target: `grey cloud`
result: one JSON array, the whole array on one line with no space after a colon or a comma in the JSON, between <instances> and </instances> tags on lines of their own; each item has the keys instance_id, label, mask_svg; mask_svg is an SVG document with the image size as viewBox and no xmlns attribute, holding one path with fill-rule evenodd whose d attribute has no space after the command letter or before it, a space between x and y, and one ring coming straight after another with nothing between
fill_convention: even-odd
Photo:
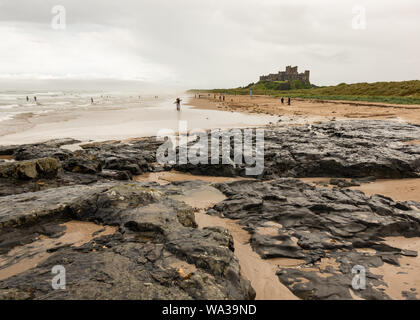
<instances>
[{"instance_id":1,"label":"grey cloud","mask_svg":"<svg viewBox=\"0 0 420 320\"><path fill-rule=\"evenodd\" d=\"M66 74L66 63L70 74L76 68L80 74L100 73L102 64L106 75L113 74L118 78L125 72L128 78L138 71L139 78L146 77L148 81L165 81L188 87L215 87L244 85L258 79L259 74L278 70L289 64L299 65L303 69L312 69L312 80L318 84L333 84L339 82L398 80L419 78L419 66L420 47L417 34L420 24L417 17L420 7L417 0L403 0L396 2L388 0L372 0L360 1L367 9L367 30L353 30L351 26L353 1L311 0L286 1L272 0L253 1L221 0L210 1L186 0L149 0L145 1L127 0L116 1L106 0L0 0L0 33L17 48L16 58L0 50L0 71L2 64L14 65L16 74L23 73L26 68L39 73L31 62L31 55L46 55L44 67L49 73ZM60 33L50 30L51 8L57 4L63 5L67 12L67 29ZM26 52L13 42L12 37L29 38L34 52ZM94 63L95 55L103 55L101 63ZM112 73L111 63L122 70Z\"/></svg>"}]
</instances>

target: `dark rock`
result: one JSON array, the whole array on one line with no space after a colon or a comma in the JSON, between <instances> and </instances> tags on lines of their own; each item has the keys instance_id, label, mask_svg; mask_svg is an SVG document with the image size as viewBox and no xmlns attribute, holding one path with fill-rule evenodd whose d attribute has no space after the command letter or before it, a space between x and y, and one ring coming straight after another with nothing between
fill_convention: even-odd
<instances>
[{"instance_id":1,"label":"dark rock","mask_svg":"<svg viewBox=\"0 0 420 320\"><path fill-rule=\"evenodd\" d=\"M345 189L319 189L295 179L284 178L266 182L246 180L216 185L228 198L214 206L209 213L236 220L252 235L251 246L263 258L272 258L283 257L304 259L308 267L292 268L280 268L279 278L296 295L304 299L351 299L350 291L353 275L351 269L358 264L365 267L370 278L367 289L359 292L360 297L368 299L383 299L388 297L376 287L384 282L368 272L370 267L377 267L385 263L399 265L398 260L402 254L413 255L417 253L390 247L381 241L384 237L395 236L420 237L420 212L382 196L367 197L362 192ZM340 268L321 269L317 264L324 259L334 259ZM277 224L275 233L264 234L260 232L268 222ZM375 255L364 255L353 250L356 248L371 248L377 251Z\"/></svg>"},{"instance_id":2,"label":"dark rock","mask_svg":"<svg viewBox=\"0 0 420 320\"><path fill-rule=\"evenodd\" d=\"M144 172L153 171L153 166L156 161L156 153L157 149L163 142L157 141L155 137L141 139L137 142L127 143L122 143L118 141L111 143L98 143L82 145L81 146L87 153L95 156L101 163L103 168L116 171L128 171L132 174L138 175Z\"/></svg>"},{"instance_id":3,"label":"dark rock","mask_svg":"<svg viewBox=\"0 0 420 320\"><path fill-rule=\"evenodd\" d=\"M95 156L87 154L82 151L77 151L73 153L72 158L69 158L63 162L63 169L70 172L81 173L94 174L102 171L102 167L101 162L97 160Z\"/></svg>"},{"instance_id":4,"label":"dark rock","mask_svg":"<svg viewBox=\"0 0 420 320\"><path fill-rule=\"evenodd\" d=\"M376 178L371 176L369 177L363 177L355 179L354 181L358 183L368 183L376 181Z\"/></svg>"},{"instance_id":5,"label":"dark rock","mask_svg":"<svg viewBox=\"0 0 420 320\"><path fill-rule=\"evenodd\" d=\"M55 146L41 145L31 145L29 146L24 146L17 149L14 153L14 160L29 160L41 158L50 157L55 158L59 160L66 160L73 154L69 151Z\"/></svg>"},{"instance_id":6,"label":"dark rock","mask_svg":"<svg viewBox=\"0 0 420 320\"><path fill-rule=\"evenodd\" d=\"M15 246L34 242L43 226L51 230L51 223L70 219L86 220L118 226L120 230L114 234L96 238L81 247L62 245L48 249L50 256L36 267L0 281L0 299L204 299L252 299L256 296L249 283L241 278L239 264L233 253L233 241L231 236L224 228L213 228L197 229L192 208L167 196L175 193L182 194L189 185L178 185L160 186L155 184L119 183L96 183L91 186L72 186L0 198L1 234L7 234L7 238L0 236L1 259L6 258L7 252ZM72 283L64 290L54 290L51 286L51 270L56 264L66 267L66 277ZM60 233L58 229L48 234L53 235Z\"/></svg>"},{"instance_id":7,"label":"dark rock","mask_svg":"<svg viewBox=\"0 0 420 320\"><path fill-rule=\"evenodd\" d=\"M406 298L408 300L418 300L417 294L416 292L402 291L402 296Z\"/></svg>"},{"instance_id":8,"label":"dark rock","mask_svg":"<svg viewBox=\"0 0 420 320\"><path fill-rule=\"evenodd\" d=\"M175 169L201 175L246 176L245 165L222 164L218 165L168 165L156 163L156 150L162 143L151 137L129 142L115 141L82 145L83 150L74 152L62 149L63 145L78 142L71 139L52 140L43 143L0 147L0 155L13 155L16 162L0 162L0 258L12 263L8 254L12 248L34 243L39 236L60 237L64 232L58 223L72 219L119 227L115 234L96 238L81 247L62 245L47 249L51 256L34 268L0 282L0 299L251 299L256 296L248 282L241 279L238 261L234 255L233 239L225 229L214 227L197 230L193 208L172 198L196 189L200 182L173 183L167 186L131 182L119 183L112 180L127 180L140 173ZM265 131L265 171L258 177L267 182L249 180L216 185L228 198L212 207L207 213L237 220L251 235L251 246L263 258L285 257L305 260L299 268L280 268L278 278L297 296L304 299L351 299L353 294L366 299L385 299L390 298L379 288L386 285L383 278L369 271L386 263L397 265L401 255L417 256L417 252L389 247L383 239L390 236L420 237L420 203L412 201L398 202L381 195L368 197L361 192L344 189L379 178L418 177L420 172L420 146L401 142L420 138L420 126L388 121L337 121L305 126L285 127L270 126ZM51 289L51 267L58 264L64 265L72 286L63 291ZM320 177L354 178L350 181L342 179L331 180L338 188L315 188L295 179L280 177ZM352 269L356 264L366 268L367 289L358 291L351 289ZM355 251L359 248L371 248L375 253L367 254ZM271 233L262 232L269 222L275 224ZM182 263L193 270L186 273L176 266Z\"/></svg>"},{"instance_id":9,"label":"dark rock","mask_svg":"<svg viewBox=\"0 0 420 320\"><path fill-rule=\"evenodd\" d=\"M399 256L395 254L384 254L380 256L382 260L383 261L392 265L399 266L400 266L400 263L398 261Z\"/></svg>"},{"instance_id":10,"label":"dark rock","mask_svg":"<svg viewBox=\"0 0 420 320\"><path fill-rule=\"evenodd\" d=\"M0 164L0 177L4 178L23 179L48 178L56 177L58 171L60 168L60 163L56 159L52 158L44 158L40 159L24 161L17 161Z\"/></svg>"},{"instance_id":11,"label":"dark rock","mask_svg":"<svg viewBox=\"0 0 420 320\"><path fill-rule=\"evenodd\" d=\"M361 182L369 182L377 178L391 178L418 177L420 173L420 146L401 143L409 140L420 139L420 126L392 121L360 120L343 121L328 122L303 126L273 126L265 128L264 141L264 172L258 177L266 179L272 179L278 177L339 177L356 178ZM208 164L192 165L174 165L174 169L201 175L239 176L246 176L245 165L222 164L213 166L209 158ZM233 141L231 141L231 149L233 154ZM219 163L223 163L220 158Z\"/></svg>"},{"instance_id":12,"label":"dark rock","mask_svg":"<svg viewBox=\"0 0 420 320\"><path fill-rule=\"evenodd\" d=\"M401 255L411 257L417 257L418 255L417 251L411 250L407 250L403 249L405 250L401 250Z\"/></svg>"},{"instance_id":13,"label":"dark rock","mask_svg":"<svg viewBox=\"0 0 420 320\"><path fill-rule=\"evenodd\" d=\"M131 180L132 178L132 174L128 171L122 171L106 170L102 170L102 171L98 173L98 176L106 179L113 180Z\"/></svg>"},{"instance_id":14,"label":"dark rock","mask_svg":"<svg viewBox=\"0 0 420 320\"><path fill-rule=\"evenodd\" d=\"M354 186L360 186L360 183L355 182L353 179L350 181L344 180L346 179L332 178L334 179L330 179L330 185L335 185L340 188L346 188Z\"/></svg>"}]
</instances>

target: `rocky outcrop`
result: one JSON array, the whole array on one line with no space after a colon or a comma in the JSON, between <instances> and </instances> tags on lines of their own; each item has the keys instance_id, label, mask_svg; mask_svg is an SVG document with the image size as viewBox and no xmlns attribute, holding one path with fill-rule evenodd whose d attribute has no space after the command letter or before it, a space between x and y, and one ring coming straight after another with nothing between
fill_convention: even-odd
<instances>
[{"instance_id":1,"label":"rocky outcrop","mask_svg":"<svg viewBox=\"0 0 420 320\"><path fill-rule=\"evenodd\" d=\"M410 202L396 202L389 198L378 195L368 197L359 191L340 189L316 188L295 179L285 178L268 182L250 181L240 181L216 186L229 198L214 206L208 213L238 220L245 229L252 234L251 243L255 251L263 258L286 258L303 259L306 267L296 268L281 268L278 274L281 281L296 295L304 299L352 299L350 291L353 275L351 271L354 266L362 264L367 270L388 263L395 264L404 252L383 243L383 238L391 236L420 237L420 203ZM384 284L383 280L368 271L367 277L373 281L368 281L368 288L359 292L360 296L367 299L382 299L388 297L377 287ZM333 261L326 270L318 270L316 265L326 259ZM377 253L369 255L357 252L357 248L370 248Z\"/></svg>"},{"instance_id":2,"label":"rocky outcrop","mask_svg":"<svg viewBox=\"0 0 420 320\"><path fill-rule=\"evenodd\" d=\"M126 183L108 183L88 186L65 187L1 198L0 215L1 219L0 252L4 253L0 260L10 264L20 262L4 255L11 249L31 242L34 248L40 235L55 237L64 231L51 223L72 219L92 221L99 223L118 226L117 233L96 238L80 247L66 246L49 249L50 255L36 267L0 281L0 299L251 299L256 295L247 281L241 279L238 261L234 257L232 236L221 228L197 229L192 208L181 202L171 199L167 194L181 193L187 186L181 188L176 186L164 187L152 184ZM51 285L51 271L56 264L66 267L67 290L54 290Z\"/></svg>"},{"instance_id":3,"label":"rocky outcrop","mask_svg":"<svg viewBox=\"0 0 420 320\"><path fill-rule=\"evenodd\" d=\"M87 173L96 173L100 172L102 168L114 171L119 171L128 172L132 174L139 174L149 171L153 169L153 164L156 160L156 149L160 146L162 142L157 141L155 137L141 139L137 141L123 143L119 141L114 141L99 143L100 142L81 145L84 150L71 151L61 148L64 145L69 145L81 142L73 139L66 139L52 140L41 143L9 146L0 146L0 155L12 155L15 160L32 160L40 158L49 157L55 158L62 162L65 170L70 172Z\"/></svg>"},{"instance_id":4,"label":"rocky outcrop","mask_svg":"<svg viewBox=\"0 0 420 320\"><path fill-rule=\"evenodd\" d=\"M420 126L388 121L340 121L309 125L290 127L271 126L265 129L264 158L264 172L258 177L264 179L273 179L279 177L314 177L318 176L339 177L348 177L359 179L351 183L356 185L360 179L415 177L420 173L420 145L404 144L407 140L420 139ZM51 187L79 184L87 184L97 181L130 180L132 176L147 172L174 169L200 175L231 176L246 176L245 165L223 164L211 164L161 165L156 163L156 150L163 143L152 137L130 142L115 141L82 145L83 150L73 152L61 148L62 144L75 143L70 139L54 140L32 145L0 147L0 153L11 155L17 160L35 160L41 157L51 157L59 160L63 171L39 185L29 181L25 183L21 181L5 181L6 189L0 183L0 195L4 195L41 190ZM338 186L347 187L350 183L343 181L337 181ZM39 177L32 171L29 175Z\"/></svg>"},{"instance_id":5,"label":"rocky outcrop","mask_svg":"<svg viewBox=\"0 0 420 320\"><path fill-rule=\"evenodd\" d=\"M273 126L264 129L264 171L258 178L271 179L278 177L340 177L359 178L363 177L390 178L417 177L420 173L420 145L403 144L403 142L420 138L420 126L392 121L356 120L352 121L334 121L311 125L293 126ZM245 165L222 164L221 155L219 161L220 165L213 165L209 156L208 164L195 165L191 164L174 165L175 169L201 175L246 176ZM231 145L233 149L233 139L232 138Z\"/></svg>"},{"instance_id":6,"label":"rocky outcrop","mask_svg":"<svg viewBox=\"0 0 420 320\"><path fill-rule=\"evenodd\" d=\"M98 173L102 171L102 165L100 161L93 155L78 150L73 153L72 156L63 161L63 169L67 171L75 173L94 174Z\"/></svg>"},{"instance_id":7,"label":"rocky outcrop","mask_svg":"<svg viewBox=\"0 0 420 320\"><path fill-rule=\"evenodd\" d=\"M156 165L156 150L162 143L152 137L130 142L115 141L82 145L82 150L72 152L60 147L78 142L69 138L28 145L0 147L0 155L13 156L13 161L0 162L0 270L22 262L22 256L40 258L27 250L26 245L36 248L40 240L60 238L66 231L62 224L71 220L86 221L99 225L117 227L116 233L96 237L80 246L64 245L41 250L45 254L36 267L0 280L0 299L213 299L251 299L256 296L248 282L241 278L238 262L235 257L232 237L225 229L215 227L198 229L192 208L173 198L197 189L199 182L174 183L164 186L116 180L131 180L133 176L145 172L175 169L201 175L246 176L244 165L223 164L217 165ZM415 256L418 252L391 247L383 238L390 236L420 237L420 204L415 202L396 202L379 194L368 198L362 192L346 190L348 186L377 178L417 177L420 171L420 146L403 142L420 138L420 127L399 122L359 121L339 121L291 127L272 126L265 129L264 172L256 179L216 185L228 197L206 213L237 220L251 235L252 248L264 259L284 258L302 261L300 267L280 267L277 277L297 296L304 299L348 299L354 294L367 299L386 299L390 297L381 289L387 282L370 270L387 265L398 265L401 256ZM348 177L354 180L333 179L329 182L339 188L330 189L314 187L288 177L309 177L313 176ZM51 268L56 265L65 265L70 286L63 291L51 289ZM367 289L355 293L351 291L352 267L362 265L367 269ZM9 255L14 249L22 251L22 255ZM415 291L403 293L408 297L416 297Z\"/></svg>"},{"instance_id":8,"label":"rocky outcrop","mask_svg":"<svg viewBox=\"0 0 420 320\"><path fill-rule=\"evenodd\" d=\"M58 172L61 167L59 161L53 158L41 158L41 159L13 162L0 163L0 177L3 178L22 179L24 180L40 178L52 178L56 177Z\"/></svg>"},{"instance_id":9,"label":"rocky outcrop","mask_svg":"<svg viewBox=\"0 0 420 320\"><path fill-rule=\"evenodd\" d=\"M71 156L71 152L67 150L59 148L62 146L74 144L81 142L74 139L55 139L40 143L19 145L0 147L0 154L9 155L13 155L15 160L30 160L40 158L49 157L53 157L62 160L66 159Z\"/></svg>"},{"instance_id":10,"label":"rocky outcrop","mask_svg":"<svg viewBox=\"0 0 420 320\"><path fill-rule=\"evenodd\" d=\"M0 154L13 156L14 161L0 163L0 196L31 192L66 186L81 184L85 185L100 182L120 180L131 180L134 174L155 170L154 164L156 149L160 144L154 137L131 143L109 142L82 145L84 149L73 152L60 147L64 145L78 143L78 140L68 139L53 140L41 143L18 146L10 146L0 147ZM58 167L55 171L49 170L45 166L45 160L41 157L49 157L47 161L57 163Z\"/></svg>"},{"instance_id":11,"label":"rocky outcrop","mask_svg":"<svg viewBox=\"0 0 420 320\"><path fill-rule=\"evenodd\" d=\"M81 146L88 154L93 155L100 161L104 169L119 171L126 171L132 174L137 175L142 173L151 171L154 169L153 165L156 161L156 149L163 143L158 141L157 141L155 137L151 137L128 143L115 142L113 143L106 143L102 144L98 143L83 145Z\"/></svg>"}]
</instances>

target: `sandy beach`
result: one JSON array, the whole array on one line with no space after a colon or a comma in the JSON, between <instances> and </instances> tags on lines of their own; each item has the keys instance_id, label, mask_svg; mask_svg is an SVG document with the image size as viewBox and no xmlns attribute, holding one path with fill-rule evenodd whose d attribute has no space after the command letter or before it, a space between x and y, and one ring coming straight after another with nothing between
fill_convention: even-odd
<instances>
[{"instance_id":1,"label":"sandy beach","mask_svg":"<svg viewBox=\"0 0 420 320\"><path fill-rule=\"evenodd\" d=\"M225 95L225 101L220 101L218 94L215 99L213 94L202 94L201 99L193 98L188 102L196 108L200 109L221 110L239 112L244 112L253 114L258 113L307 119L311 121L316 121L337 119L378 119L385 120L406 121L411 123L420 124L420 105L395 105L365 102L327 101L320 102L316 100L292 99L291 106L287 106L287 98L284 104L281 103L280 98L276 98L268 96L241 96Z\"/></svg>"},{"instance_id":2,"label":"sandy beach","mask_svg":"<svg viewBox=\"0 0 420 320\"><path fill-rule=\"evenodd\" d=\"M94 103L90 104L90 95L78 93L66 94L58 92L43 96L38 98L38 104L26 103L23 94L16 94L12 97L0 95L0 145L6 145L42 142L50 139L67 138L73 138L85 142L135 138L150 136L156 136L160 129L179 130L179 121L187 121L188 130L197 129L228 128L240 127L259 126L278 121L278 117L262 114L247 114L235 111L231 116L225 117L226 113L219 110L199 110L183 104L179 113L173 103L176 95L148 96L137 96L120 93L116 94L96 93L91 93L94 98ZM180 93L184 101L188 101L190 96ZM5 114L5 118L1 121L1 114Z\"/></svg>"}]
</instances>

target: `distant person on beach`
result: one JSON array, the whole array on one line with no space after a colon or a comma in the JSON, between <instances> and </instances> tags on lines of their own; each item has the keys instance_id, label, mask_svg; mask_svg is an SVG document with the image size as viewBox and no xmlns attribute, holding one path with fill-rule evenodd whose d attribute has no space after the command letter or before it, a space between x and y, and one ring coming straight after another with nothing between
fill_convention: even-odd
<instances>
[{"instance_id":1,"label":"distant person on beach","mask_svg":"<svg viewBox=\"0 0 420 320\"><path fill-rule=\"evenodd\" d=\"M29 102L29 98L30 97L26 96L26 101Z\"/></svg>"},{"instance_id":2,"label":"distant person on beach","mask_svg":"<svg viewBox=\"0 0 420 320\"><path fill-rule=\"evenodd\" d=\"M181 106L181 102L182 100L178 97L174 103L174 105L175 103L177 107L177 111L180 111Z\"/></svg>"},{"instance_id":3,"label":"distant person on beach","mask_svg":"<svg viewBox=\"0 0 420 320\"><path fill-rule=\"evenodd\" d=\"M288 105L291 105L291 99L292 98L288 97Z\"/></svg>"},{"instance_id":4,"label":"distant person on beach","mask_svg":"<svg viewBox=\"0 0 420 320\"><path fill-rule=\"evenodd\" d=\"M94 102L93 98L91 98L91 104L95 103Z\"/></svg>"},{"instance_id":5,"label":"distant person on beach","mask_svg":"<svg viewBox=\"0 0 420 320\"><path fill-rule=\"evenodd\" d=\"M37 98L38 97L34 96L34 101L37 102Z\"/></svg>"},{"instance_id":6,"label":"distant person on beach","mask_svg":"<svg viewBox=\"0 0 420 320\"><path fill-rule=\"evenodd\" d=\"M284 97L281 98L281 103L284 104Z\"/></svg>"}]
</instances>

